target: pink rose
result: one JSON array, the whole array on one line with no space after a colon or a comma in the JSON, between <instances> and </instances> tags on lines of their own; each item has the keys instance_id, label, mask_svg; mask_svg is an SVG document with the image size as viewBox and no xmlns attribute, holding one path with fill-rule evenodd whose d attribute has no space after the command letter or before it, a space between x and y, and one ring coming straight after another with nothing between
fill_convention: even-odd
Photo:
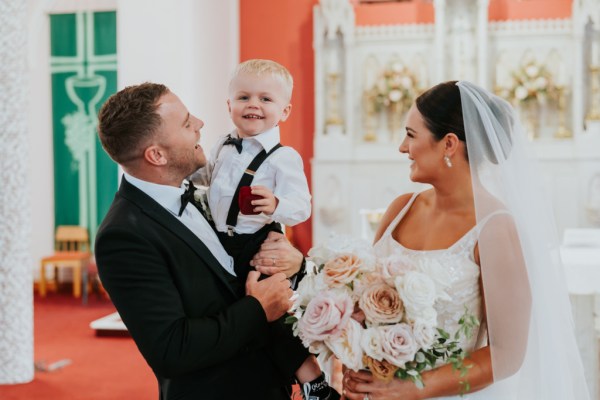
<instances>
[{"instance_id":1,"label":"pink rose","mask_svg":"<svg viewBox=\"0 0 600 400\"><path fill-rule=\"evenodd\" d=\"M415 266L408 260L406 256L392 255L393 256L386 257L379 260L377 267L380 272L382 277L388 284L393 285L397 276L404 276L406 272L415 270Z\"/></svg>"},{"instance_id":2,"label":"pink rose","mask_svg":"<svg viewBox=\"0 0 600 400\"><path fill-rule=\"evenodd\" d=\"M315 296L309 303L298 324L299 335L306 346L310 345L313 341L322 341L334 337L339 336L348 323L354 310L354 304L348 293L344 291L322 291Z\"/></svg>"},{"instance_id":3,"label":"pink rose","mask_svg":"<svg viewBox=\"0 0 600 400\"><path fill-rule=\"evenodd\" d=\"M411 327L407 324L403 323L399 323L399 324L380 327L382 344L383 355L384 359L398 367L403 368L406 362L412 361L418 349L414 339Z\"/></svg>"},{"instance_id":4,"label":"pink rose","mask_svg":"<svg viewBox=\"0 0 600 400\"><path fill-rule=\"evenodd\" d=\"M352 282L358 274L362 265L362 260L354 254L347 253L341 254L326 263L322 271L324 281L330 288L341 287Z\"/></svg>"},{"instance_id":5,"label":"pink rose","mask_svg":"<svg viewBox=\"0 0 600 400\"><path fill-rule=\"evenodd\" d=\"M403 304L397 291L393 288L384 283L380 283L365 289L359 301L359 306L365 314L367 321L367 325L391 324L399 322L402 318L403 314Z\"/></svg>"}]
</instances>

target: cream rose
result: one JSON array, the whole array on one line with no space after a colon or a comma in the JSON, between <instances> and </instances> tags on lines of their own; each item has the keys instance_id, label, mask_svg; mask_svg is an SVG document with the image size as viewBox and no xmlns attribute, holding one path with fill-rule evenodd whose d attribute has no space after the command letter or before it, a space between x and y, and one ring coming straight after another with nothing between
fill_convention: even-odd
<instances>
[{"instance_id":1,"label":"cream rose","mask_svg":"<svg viewBox=\"0 0 600 400\"><path fill-rule=\"evenodd\" d=\"M384 359L396 366L403 368L406 362L412 361L418 349L414 339L412 329L408 324L402 323L399 324L381 327L382 341L382 347L384 355Z\"/></svg>"},{"instance_id":2,"label":"cream rose","mask_svg":"<svg viewBox=\"0 0 600 400\"><path fill-rule=\"evenodd\" d=\"M418 309L406 309L405 320L409 322L413 325L419 322L433 327L437 327L437 311L432 307L425 307Z\"/></svg>"},{"instance_id":3,"label":"cream rose","mask_svg":"<svg viewBox=\"0 0 600 400\"><path fill-rule=\"evenodd\" d=\"M328 290L319 293L309 302L303 315L298 324L299 335L306 347L316 341L322 341L332 337L339 336L350 320L354 309L354 304L348 293L341 291L336 292Z\"/></svg>"},{"instance_id":4,"label":"cream rose","mask_svg":"<svg viewBox=\"0 0 600 400\"><path fill-rule=\"evenodd\" d=\"M432 307L436 299L436 286L432 279L424 273L413 271L411 271L406 273L403 277L397 277L395 281L396 287L405 306L407 314L418 315L421 310Z\"/></svg>"},{"instance_id":5,"label":"cream rose","mask_svg":"<svg viewBox=\"0 0 600 400\"><path fill-rule=\"evenodd\" d=\"M325 246L317 246L310 249L308 253L308 258L318 266L324 265L327 261L333 257L335 253L332 250Z\"/></svg>"},{"instance_id":6,"label":"cream rose","mask_svg":"<svg viewBox=\"0 0 600 400\"><path fill-rule=\"evenodd\" d=\"M324 281L330 288L340 287L351 283L356 277L360 271L362 264L362 260L354 254L348 253L344 253L325 263L322 273Z\"/></svg>"},{"instance_id":7,"label":"cream rose","mask_svg":"<svg viewBox=\"0 0 600 400\"><path fill-rule=\"evenodd\" d=\"M353 320L350 320L339 337L331 338L325 342L337 358L347 367L355 371L357 371L364 368L363 359L363 352L361 346L361 338L363 329L359 323Z\"/></svg>"},{"instance_id":8,"label":"cream rose","mask_svg":"<svg viewBox=\"0 0 600 400\"><path fill-rule=\"evenodd\" d=\"M371 358L375 360L381 361L383 358L382 336L379 328L369 328L364 330L363 330L361 338L361 346L365 354Z\"/></svg>"},{"instance_id":9,"label":"cream rose","mask_svg":"<svg viewBox=\"0 0 600 400\"><path fill-rule=\"evenodd\" d=\"M429 349L435 342L437 335L437 331L434 326L431 325L418 320L413 326L413 334L415 342L418 348Z\"/></svg>"},{"instance_id":10,"label":"cream rose","mask_svg":"<svg viewBox=\"0 0 600 400\"><path fill-rule=\"evenodd\" d=\"M403 315L403 303L397 291L393 288L384 283L380 283L369 287L364 290L359 301L359 306L365 314L368 325L390 324L400 322Z\"/></svg>"},{"instance_id":11,"label":"cream rose","mask_svg":"<svg viewBox=\"0 0 600 400\"><path fill-rule=\"evenodd\" d=\"M383 279L379 272L370 272L361 274L358 278L353 281L353 285L352 294L357 303L364 291L374 285L384 283Z\"/></svg>"},{"instance_id":12,"label":"cream rose","mask_svg":"<svg viewBox=\"0 0 600 400\"><path fill-rule=\"evenodd\" d=\"M314 275L308 275L303 278L300 282L296 291L297 297L294 302L294 309L297 309L299 307L304 307L319 293L327 289L327 285L323 282L323 275L319 274Z\"/></svg>"}]
</instances>

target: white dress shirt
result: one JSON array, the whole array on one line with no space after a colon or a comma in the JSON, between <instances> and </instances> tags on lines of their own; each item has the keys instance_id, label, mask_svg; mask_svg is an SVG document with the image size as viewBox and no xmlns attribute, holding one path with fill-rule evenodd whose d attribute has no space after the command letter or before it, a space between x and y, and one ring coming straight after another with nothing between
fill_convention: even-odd
<instances>
[{"instance_id":1,"label":"white dress shirt","mask_svg":"<svg viewBox=\"0 0 600 400\"><path fill-rule=\"evenodd\" d=\"M181 196L185 190L185 185L179 188L172 186L157 184L144 181L124 173L124 179L133 185L149 196L178 219L204 243L208 249L219 262L226 271L235 276L233 259L227 253L220 242L212 228L196 207L188 203L180 218L178 215L181 204Z\"/></svg>"},{"instance_id":2,"label":"white dress shirt","mask_svg":"<svg viewBox=\"0 0 600 400\"><path fill-rule=\"evenodd\" d=\"M311 198L306 177L304 173L302 158L297 151L290 147L281 147L266 158L257 171L251 184L253 186L261 185L270 189L279 201L274 213L270 216L263 213L256 215L245 215L239 213L235 232L244 234L257 232L261 227L274 221L291 227L307 220L311 213ZM279 126L250 138L243 138L241 154L233 145L224 145L225 135L214 145L207 165L192 176L194 182L208 187L208 200L211 213L218 231L227 232L227 217L233 196L245 170L263 148L267 153L280 142ZM230 135L237 138L237 130Z\"/></svg>"}]
</instances>

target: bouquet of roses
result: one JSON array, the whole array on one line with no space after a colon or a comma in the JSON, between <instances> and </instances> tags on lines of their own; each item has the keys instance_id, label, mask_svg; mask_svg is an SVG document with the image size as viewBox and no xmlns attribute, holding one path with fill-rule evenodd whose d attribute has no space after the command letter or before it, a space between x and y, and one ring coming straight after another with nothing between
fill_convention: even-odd
<instances>
[{"instance_id":1,"label":"bouquet of roses","mask_svg":"<svg viewBox=\"0 0 600 400\"><path fill-rule=\"evenodd\" d=\"M376 257L371 246L362 240L339 237L323 246L311 249L308 256L312 266L298 287L289 322L294 324L294 332L311 352L327 357L333 354L346 366L354 370L368 369L378 378L389 381L395 376L413 381L422 387L421 371L434 367L437 361L452 364L466 375L466 368L462 363L464 354L458 343L461 334L469 335L472 328L478 323L474 317L465 316L460 322L461 329L452 336L438 328L436 311L433 306L437 299L446 297L443 280L435 281L427 274L401 257L395 256L383 258Z\"/></svg>"}]
</instances>

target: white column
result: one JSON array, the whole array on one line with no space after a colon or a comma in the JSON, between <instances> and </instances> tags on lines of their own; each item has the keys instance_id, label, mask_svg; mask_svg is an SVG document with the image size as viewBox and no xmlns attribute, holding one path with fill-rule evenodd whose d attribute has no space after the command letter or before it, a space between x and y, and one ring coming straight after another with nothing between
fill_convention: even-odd
<instances>
[{"instance_id":1,"label":"white column","mask_svg":"<svg viewBox=\"0 0 600 400\"><path fill-rule=\"evenodd\" d=\"M202 142L206 151L216 141L218 136L227 133L233 126L229 119L226 102L230 75L239 60L239 6L237 0L179 0L175 2L168 0L119 0L117 9L118 37L118 88L147 81L165 84L180 97L191 113L205 122Z\"/></svg>"},{"instance_id":2,"label":"white column","mask_svg":"<svg viewBox=\"0 0 600 400\"><path fill-rule=\"evenodd\" d=\"M435 47L435 53L436 67L434 81L430 84L436 84L446 80L445 72L446 56L445 46L446 44L445 38L447 34L446 21L446 0L434 0L435 24L435 37L434 41Z\"/></svg>"},{"instance_id":3,"label":"white column","mask_svg":"<svg viewBox=\"0 0 600 400\"><path fill-rule=\"evenodd\" d=\"M27 106L26 98L27 90L27 3L22 1L0 0L0 35L3 39L0 45L0 101L2 108L0 115L0 228L0 384L9 384L29 382L33 379L33 313L32 290L31 257L29 253L29 244L31 223L30 219L31 209L28 196L31 189L28 183L28 133L26 128ZM41 202L48 194L38 193Z\"/></svg>"},{"instance_id":4,"label":"white column","mask_svg":"<svg viewBox=\"0 0 600 400\"><path fill-rule=\"evenodd\" d=\"M489 64L488 15L489 0L477 0L477 29L476 33L477 37L477 46L478 50L477 59L477 70L478 68L477 80L479 85L485 88L491 88L492 86L489 80Z\"/></svg>"}]
</instances>

